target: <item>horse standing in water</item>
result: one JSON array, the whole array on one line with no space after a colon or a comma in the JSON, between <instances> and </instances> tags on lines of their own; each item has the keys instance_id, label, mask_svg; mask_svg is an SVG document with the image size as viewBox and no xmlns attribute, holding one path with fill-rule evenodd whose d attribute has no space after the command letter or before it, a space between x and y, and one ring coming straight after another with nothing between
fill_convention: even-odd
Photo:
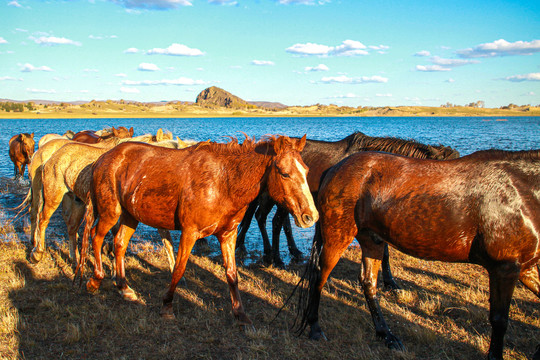
<instances>
[{"instance_id":1,"label":"horse standing in water","mask_svg":"<svg viewBox=\"0 0 540 360\"><path fill-rule=\"evenodd\" d=\"M360 132L356 132L341 140L332 142L307 139L305 148L301 153L303 160L310 170L307 177L309 186L315 200L321 177L326 170L351 154L361 151L382 151L415 158L445 160L459 158L459 152L450 147L439 145L426 145L413 140L409 140L393 137L371 137ZM272 222L272 244L271 246L266 229L266 220L269 213L275 204L266 196L262 196L251 204L240 226L237 245L240 251L246 252L244 244L245 236L255 213L263 240L265 261L279 265L283 265L279 252L279 241L281 229L283 227L291 255L298 260L303 254L298 250L293 238L290 222L286 211L278 207ZM383 260L383 276L385 286L392 289L400 289L392 276L389 263L389 253L387 244L385 250L385 256Z\"/></svg>"},{"instance_id":2,"label":"horse standing in water","mask_svg":"<svg viewBox=\"0 0 540 360\"><path fill-rule=\"evenodd\" d=\"M239 325L252 325L251 321L245 313L240 297L235 260L235 247L237 228L248 206L264 190L278 203L292 213L298 226L310 227L318 220L318 214L306 181L307 169L299 155L305 144L305 136L299 140L280 136L257 142L248 138L240 145L234 140L226 144L204 143L181 150L160 148L144 144L128 143L119 145L99 158L93 166L92 181L80 262L76 272L84 266L90 233L93 232L92 240L95 259L94 276L86 284L87 289L92 292L98 289L104 276L101 258L101 249L104 236L115 223L120 222L120 228L114 239L117 274L117 286L125 299L133 300L138 297L127 284L125 277L124 257L129 241L139 222L158 228L182 231L174 270L169 288L163 299L162 317L173 318L172 302L177 283L183 276L191 250L197 240L214 234L220 243L230 291L233 311ZM92 228L96 216L97 224Z\"/></svg>"},{"instance_id":3,"label":"horse standing in water","mask_svg":"<svg viewBox=\"0 0 540 360\"><path fill-rule=\"evenodd\" d=\"M15 179L22 178L27 164L30 164L34 151L35 144L34 137L34 133L29 134L27 133L20 133L22 134L14 135L9 141L9 155L11 160L14 164L14 175Z\"/></svg>"},{"instance_id":4,"label":"horse standing in water","mask_svg":"<svg viewBox=\"0 0 540 360\"><path fill-rule=\"evenodd\" d=\"M492 150L479 152L455 160L445 161L420 160L387 154L370 152L354 154L330 169L322 181L318 196L320 216L310 260L300 284L307 279L308 285L301 288L298 311L302 321L296 326L299 334L309 325L311 338L317 339L325 337L318 323L318 310L322 289L330 273L347 247L356 237L362 248L362 271L359 277L377 334L390 348L403 349L400 340L391 333L383 317L376 294L377 275L383 254L383 239L403 252L423 259L453 262L466 262L482 265L489 273L490 295L490 319L492 330L488 359L503 359L503 341L508 323L510 302L518 279L540 298L539 262L540 257L540 151L509 152Z\"/></svg>"},{"instance_id":5,"label":"horse standing in water","mask_svg":"<svg viewBox=\"0 0 540 360\"><path fill-rule=\"evenodd\" d=\"M122 126L117 128L112 127L111 132L107 132L106 134L99 135L104 132L101 129L100 133L88 130L81 131L73 135L72 140L89 144L96 144L104 140L112 138L132 138L134 131L132 126L129 130L125 127Z\"/></svg>"}]
</instances>

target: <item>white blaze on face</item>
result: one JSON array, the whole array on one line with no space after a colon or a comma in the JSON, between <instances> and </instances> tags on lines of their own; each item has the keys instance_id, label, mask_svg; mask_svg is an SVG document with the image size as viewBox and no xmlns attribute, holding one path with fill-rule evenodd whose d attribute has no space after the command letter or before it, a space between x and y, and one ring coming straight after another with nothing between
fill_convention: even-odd
<instances>
[{"instance_id":1,"label":"white blaze on face","mask_svg":"<svg viewBox=\"0 0 540 360\"><path fill-rule=\"evenodd\" d=\"M314 213L316 213L317 212L313 199L312 195L307 182L307 171L305 167L297 160L295 158L295 164L303 179L303 181L301 185L301 191L304 196L308 201L308 205L310 210Z\"/></svg>"}]
</instances>

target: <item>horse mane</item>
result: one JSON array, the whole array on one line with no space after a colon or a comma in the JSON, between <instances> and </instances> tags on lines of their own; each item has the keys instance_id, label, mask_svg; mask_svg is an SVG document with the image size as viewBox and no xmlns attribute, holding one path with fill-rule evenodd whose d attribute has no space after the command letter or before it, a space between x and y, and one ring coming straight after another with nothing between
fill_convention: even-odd
<instances>
[{"instance_id":1,"label":"horse mane","mask_svg":"<svg viewBox=\"0 0 540 360\"><path fill-rule=\"evenodd\" d=\"M488 160L531 160L540 161L540 149L532 150L513 151L509 151L497 149L491 149L487 150L483 150L472 153L469 157L474 157L475 159Z\"/></svg>"},{"instance_id":2,"label":"horse mane","mask_svg":"<svg viewBox=\"0 0 540 360\"><path fill-rule=\"evenodd\" d=\"M371 137L359 132L357 132L345 138L348 140L348 150L354 149L354 151L378 151L387 152L410 157L420 158L422 159L431 157L433 153L433 147L419 142L415 140L410 140L394 137Z\"/></svg>"},{"instance_id":3,"label":"horse mane","mask_svg":"<svg viewBox=\"0 0 540 360\"><path fill-rule=\"evenodd\" d=\"M274 148L283 148L292 145L292 140L287 136L278 136L272 135L264 136L261 140L257 141L254 137L250 137L245 134L246 139L240 144L237 137L228 137L229 141L225 143L219 143L208 140L195 145L195 149L204 149L210 152L221 154L237 154L235 155L244 154L253 151L270 155L275 155Z\"/></svg>"}]
</instances>

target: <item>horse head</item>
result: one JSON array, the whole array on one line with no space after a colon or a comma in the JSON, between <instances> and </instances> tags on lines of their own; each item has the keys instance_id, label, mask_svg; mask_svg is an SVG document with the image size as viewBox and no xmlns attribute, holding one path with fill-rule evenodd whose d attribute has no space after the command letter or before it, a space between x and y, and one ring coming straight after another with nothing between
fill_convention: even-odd
<instances>
[{"instance_id":1,"label":"horse head","mask_svg":"<svg viewBox=\"0 0 540 360\"><path fill-rule=\"evenodd\" d=\"M35 144L34 137L34 133L29 134L27 133L21 133L18 138L18 142L19 141L21 145L20 146L21 151L25 158L25 163L29 164L32 158L34 152Z\"/></svg>"},{"instance_id":2,"label":"horse head","mask_svg":"<svg viewBox=\"0 0 540 360\"><path fill-rule=\"evenodd\" d=\"M113 135L114 137L119 138L129 138L133 137L133 133L134 133L133 127L132 126L129 130L125 127L122 126L117 129L113 127L112 129Z\"/></svg>"},{"instance_id":3,"label":"horse head","mask_svg":"<svg viewBox=\"0 0 540 360\"><path fill-rule=\"evenodd\" d=\"M274 139L273 143L274 157L273 162L268 177L268 193L276 202L285 208L293 215L296 225L305 228L312 226L318 219L319 215L314 203L306 178L308 170L300 155L306 143L306 134L300 139L292 139L286 136L280 136Z\"/></svg>"}]
</instances>

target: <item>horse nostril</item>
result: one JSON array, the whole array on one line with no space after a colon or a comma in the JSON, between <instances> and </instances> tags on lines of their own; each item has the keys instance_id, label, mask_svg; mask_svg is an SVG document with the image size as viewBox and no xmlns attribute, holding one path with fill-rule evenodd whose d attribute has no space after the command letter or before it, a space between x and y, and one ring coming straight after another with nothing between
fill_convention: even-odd
<instances>
[{"instance_id":1,"label":"horse nostril","mask_svg":"<svg viewBox=\"0 0 540 360\"><path fill-rule=\"evenodd\" d=\"M302 220L307 224L311 224L313 222L313 218L309 215L307 214L303 214L302 216Z\"/></svg>"}]
</instances>

